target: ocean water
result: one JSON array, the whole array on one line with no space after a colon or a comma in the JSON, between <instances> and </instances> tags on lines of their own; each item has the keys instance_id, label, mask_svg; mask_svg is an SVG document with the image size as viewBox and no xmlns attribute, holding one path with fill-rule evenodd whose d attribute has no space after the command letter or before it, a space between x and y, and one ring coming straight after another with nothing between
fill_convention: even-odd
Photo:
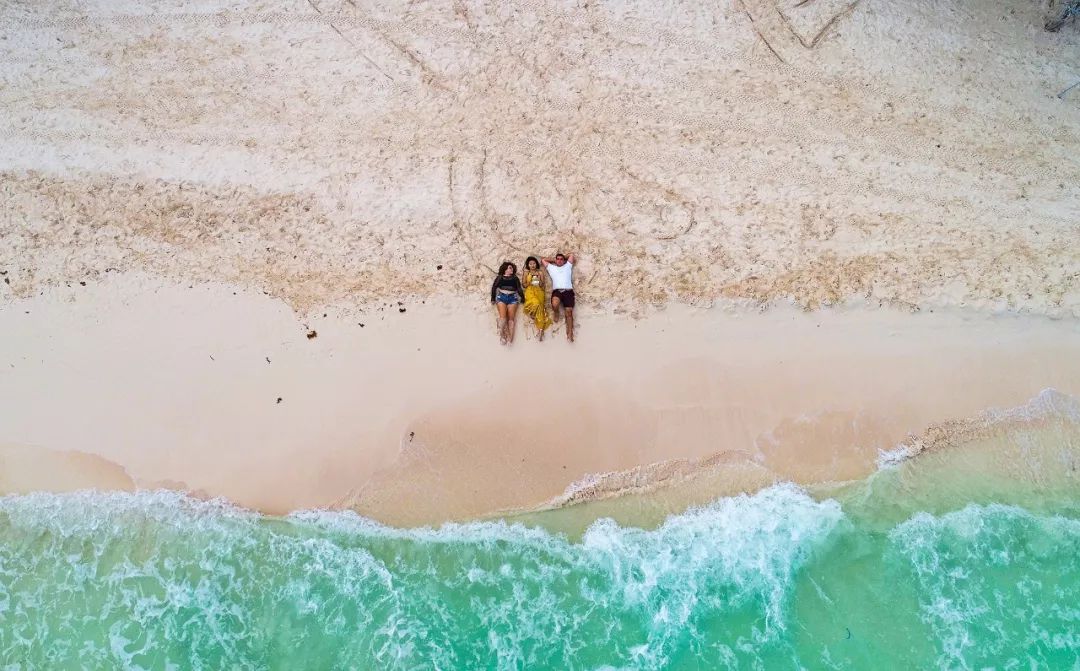
<instances>
[{"instance_id":1,"label":"ocean water","mask_svg":"<svg viewBox=\"0 0 1080 671\"><path fill-rule=\"evenodd\" d=\"M406 530L383 526L349 512L311 511L278 519L169 492L38 494L0 498L0 669L1030 669L1080 669L1080 495L1074 438L1053 431L1007 436L1010 453L975 462L961 450L887 467L869 479L822 493L783 483L753 494L724 498L671 516L645 529L600 518L572 535L508 520ZM1016 455L1026 450L1025 465L1051 455L1051 468L1018 477Z\"/></svg>"}]
</instances>

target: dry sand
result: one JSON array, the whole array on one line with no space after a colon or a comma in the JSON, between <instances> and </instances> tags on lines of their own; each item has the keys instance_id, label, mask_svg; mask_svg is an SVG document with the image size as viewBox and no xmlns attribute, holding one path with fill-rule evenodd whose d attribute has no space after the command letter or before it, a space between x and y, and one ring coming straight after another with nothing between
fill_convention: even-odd
<instances>
[{"instance_id":1,"label":"dry sand","mask_svg":"<svg viewBox=\"0 0 1080 671\"><path fill-rule=\"evenodd\" d=\"M1080 33L1072 26L1047 34L1034 0L862 2L746 0L720 3L399 2L367 3L352 0L108 2L51 1L0 6L0 184L5 296L28 296L44 285L92 280L109 272L148 271L186 282L223 281L266 291L302 312L436 290L482 290L501 258L563 246L582 256L579 281L587 305L618 299L629 305L743 299L760 303L791 298L809 308L857 297L899 306L953 305L1080 316L1080 90L1055 96L1079 77Z\"/></svg>"},{"instance_id":2,"label":"dry sand","mask_svg":"<svg viewBox=\"0 0 1080 671\"><path fill-rule=\"evenodd\" d=\"M1080 33L1073 24L1047 34L1040 5L1030 0L931 2L744 0L728 3L366 3L359 0L108 2L50 2L0 4L0 482L4 489L181 486L270 511L336 503L405 524L551 502L588 474L631 469L617 481L669 479L684 471L724 465L735 489L779 477L807 482L855 477L873 468L877 453L940 422L976 416L988 407L1020 405L1047 387L1076 395L1080 362L1080 89L1057 96L1079 77ZM558 248L578 253L580 343L522 341L504 352L493 336L484 292L499 261Z\"/></svg>"}]
</instances>

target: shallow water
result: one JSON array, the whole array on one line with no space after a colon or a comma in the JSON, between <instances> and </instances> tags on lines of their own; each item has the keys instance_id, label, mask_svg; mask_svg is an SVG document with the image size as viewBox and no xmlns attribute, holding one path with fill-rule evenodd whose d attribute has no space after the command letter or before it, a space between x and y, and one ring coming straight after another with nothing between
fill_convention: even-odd
<instances>
[{"instance_id":1,"label":"shallow water","mask_svg":"<svg viewBox=\"0 0 1080 671\"><path fill-rule=\"evenodd\" d=\"M1049 391L1025 408L957 426L904 461L889 456L883 469L865 480L806 490L787 483L683 510L688 500L706 494L710 480L692 481L673 498L670 489L504 519L408 530L383 526L351 512L311 511L275 518L170 492L38 494L0 498L0 669L967 669L1080 669L1080 403Z\"/></svg>"},{"instance_id":2,"label":"shallow water","mask_svg":"<svg viewBox=\"0 0 1080 671\"><path fill-rule=\"evenodd\" d=\"M611 520L597 520L578 538L504 522L480 522L408 531L381 526L349 512L309 512L276 519L171 493L32 495L0 499L0 661L8 669L300 669L653 669L1080 668L1080 516L1076 492L1066 488L1032 508L997 503L971 504L946 511L899 514L892 497L900 470L819 501L791 484L722 500L673 516L653 530L619 526Z\"/></svg>"}]
</instances>

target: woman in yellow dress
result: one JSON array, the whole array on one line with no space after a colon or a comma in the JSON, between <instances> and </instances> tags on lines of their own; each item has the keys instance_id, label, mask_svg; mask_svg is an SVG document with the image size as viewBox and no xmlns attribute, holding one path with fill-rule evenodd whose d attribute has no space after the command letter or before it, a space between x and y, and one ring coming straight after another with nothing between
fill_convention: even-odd
<instances>
[{"instance_id":1,"label":"woman in yellow dress","mask_svg":"<svg viewBox=\"0 0 1080 671\"><path fill-rule=\"evenodd\" d=\"M526 315L533 319L539 340L543 340L546 329L552 324L552 320L547 311L544 274L536 257L529 256L526 260L523 273L524 295L524 302L523 309Z\"/></svg>"}]
</instances>

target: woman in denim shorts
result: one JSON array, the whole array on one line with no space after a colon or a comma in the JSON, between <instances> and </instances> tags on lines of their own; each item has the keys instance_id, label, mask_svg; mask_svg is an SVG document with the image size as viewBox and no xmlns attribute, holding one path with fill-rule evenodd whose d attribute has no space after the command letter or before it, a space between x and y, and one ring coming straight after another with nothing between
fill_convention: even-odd
<instances>
[{"instance_id":1,"label":"woman in denim shorts","mask_svg":"<svg viewBox=\"0 0 1080 671\"><path fill-rule=\"evenodd\" d=\"M504 346L513 342L518 305L524 301L524 291L517 273L517 267L512 263L508 261L502 263L491 289L491 301L498 309L498 325L500 336L500 341Z\"/></svg>"}]
</instances>

